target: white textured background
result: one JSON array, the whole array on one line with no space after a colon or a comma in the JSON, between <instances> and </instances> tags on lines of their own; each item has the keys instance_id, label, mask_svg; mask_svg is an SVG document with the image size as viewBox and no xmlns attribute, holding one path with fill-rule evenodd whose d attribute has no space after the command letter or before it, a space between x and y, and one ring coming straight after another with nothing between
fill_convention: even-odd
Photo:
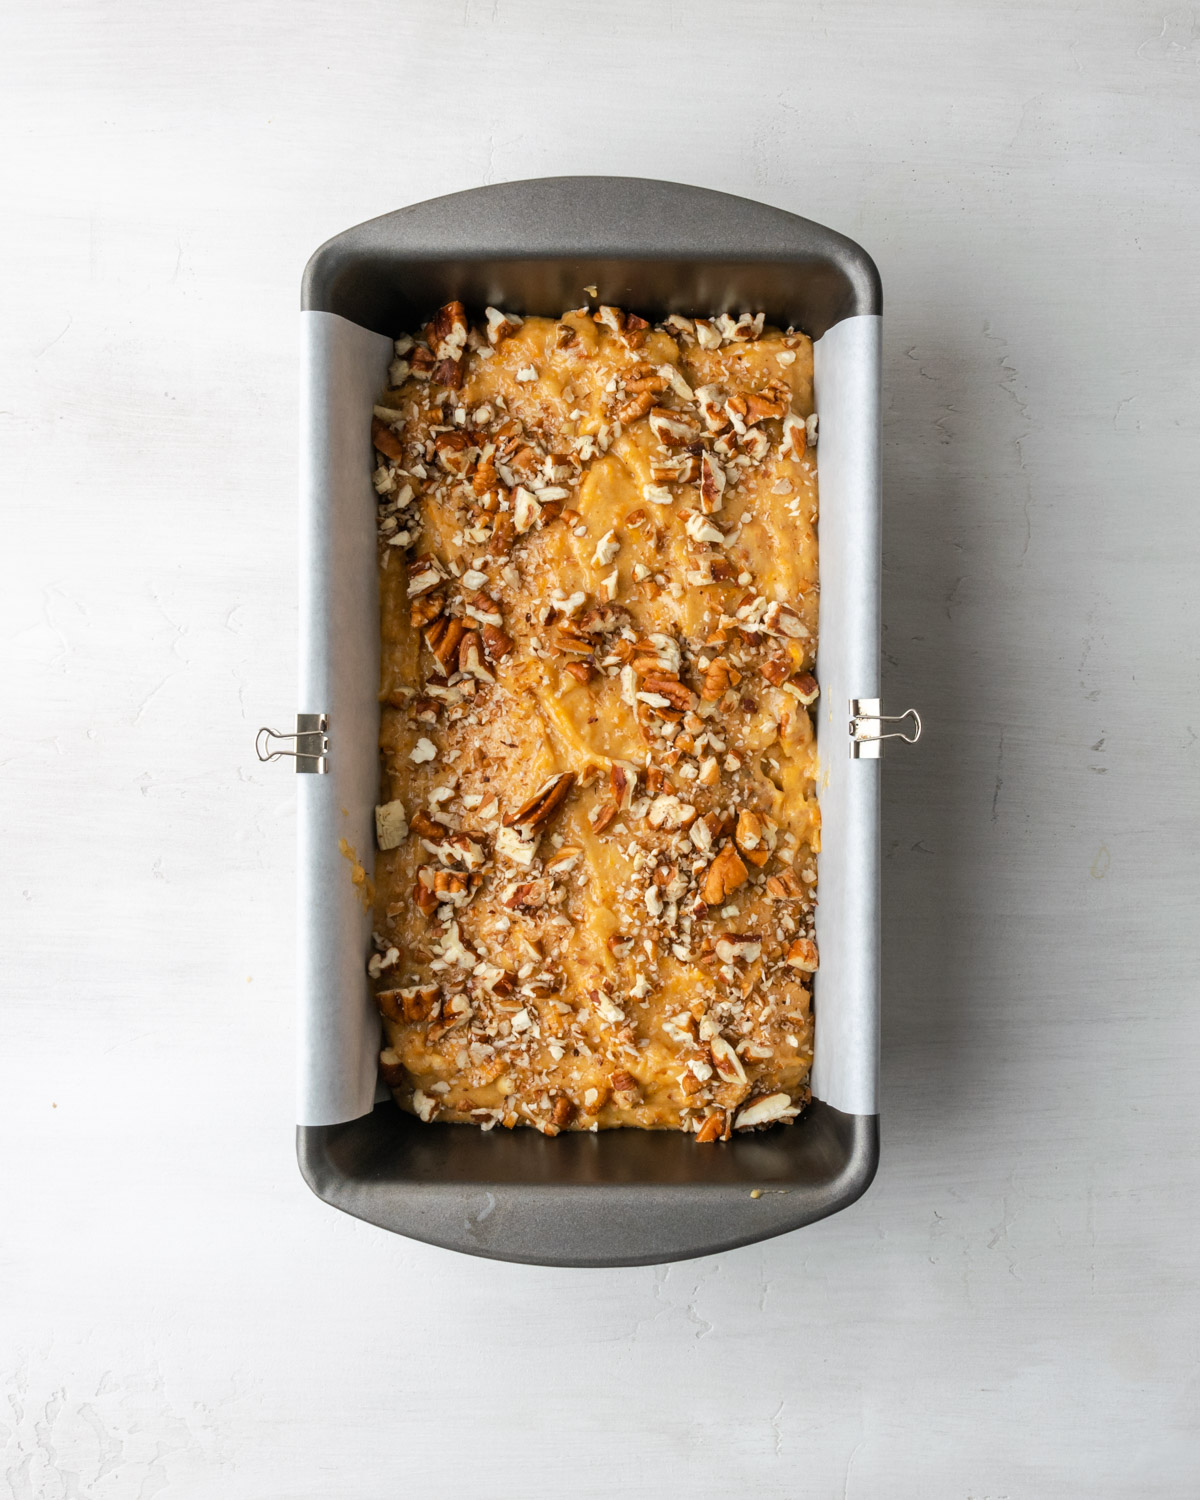
<instances>
[{"instance_id":1,"label":"white textured background","mask_svg":"<svg viewBox=\"0 0 1200 1500\"><path fill-rule=\"evenodd\" d=\"M1198 1104L1197 472L1200 15L1145 3L492 0L318 3L314 0L7 0L0 23L0 445L3 454L2 1117L5 1199L0 1252L0 1442L14 1500L549 1499L613 1495L911 1500L1193 1496L1200 1471ZM470 1261L395 1239L323 1208L300 1183L292 1150L293 789L288 772L253 760L254 728L288 721L294 704L296 309L304 259L329 234L404 203L485 182L569 171L657 175L753 195L848 231L877 257L886 292L887 698L926 712L927 740L887 768L885 1161L869 1197L838 1218L758 1248L667 1269L567 1273Z\"/></svg>"}]
</instances>

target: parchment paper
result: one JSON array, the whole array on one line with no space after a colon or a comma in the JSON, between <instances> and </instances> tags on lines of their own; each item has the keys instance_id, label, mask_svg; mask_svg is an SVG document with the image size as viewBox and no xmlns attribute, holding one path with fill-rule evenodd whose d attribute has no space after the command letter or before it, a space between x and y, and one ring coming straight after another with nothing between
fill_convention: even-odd
<instances>
[{"instance_id":1,"label":"parchment paper","mask_svg":"<svg viewBox=\"0 0 1200 1500\"><path fill-rule=\"evenodd\" d=\"M299 711L330 714L330 774L299 776L299 1123L334 1124L366 1114L374 1104L380 1029L366 977L371 930L338 842L344 838L370 873L374 865L374 808L378 793L379 639L370 409L385 381L392 343L334 314L304 311L301 404L301 611ZM879 392L880 318L847 318L816 343L821 584L818 739L821 764L822 850L818 862L818 943L822 960L815 987L816 1031L813 1086L815 1096L848 1113L873 1114L877 1111L879 942L879 762L848 757L848 699L878 696L880 541Z\"/></svg>"}]
</instances>

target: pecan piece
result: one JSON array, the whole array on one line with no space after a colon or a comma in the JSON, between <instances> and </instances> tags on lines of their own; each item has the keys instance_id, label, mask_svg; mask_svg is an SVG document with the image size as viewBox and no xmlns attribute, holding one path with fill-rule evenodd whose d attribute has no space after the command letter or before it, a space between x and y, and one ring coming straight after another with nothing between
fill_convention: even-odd
<instances>
[{"instance_id":1,"label":"pecan piece","mask_svg":"<svg viewBox=\"0 0 1200 1500\"><path fill-rule=\"evenodd\" d=\"M640 1102L640 1090L636 1079L628 1071L618 1070L612 1074L611 1081L614 1102L620 1107L629 1108Z\"/></svg>"},{"instance_id":2,"label":"pecan piece","mask_svg":"<svg viewBox=\"0 0 1200 1500\"><path fill-rule=\"evenodd\" d=\"M700 467L701 510L705 514L712 514L720 510L726 485L725 473L719 462L710 454L706 452L701 455Z\"/></svg>"},{"instance_id":3,"label":"pecan piece","mask_svg":"<svg viewBox=\"0 0 1200 1500\"><path fill-rule=\"evenodd\" d=\"M571 661L565 664L564 670L570 675L581 683L586 684L591 681L594 675L593 669L590 664L584 661Z\"/></svg>"},{"instance_id":4,"label":"pecan piece","mask_svg":"<svg viewBox=\"0 0 1200 1500\"><path fill-rule=\"evenodd\" d=\"M744 884L748 877L748 871L733 844L726 844L720 851L708 869L702 891L703 899L710 906L723 904L729 895Z\"/></svg>"},{"instance_id":5,"label":"pecan piece","mask_svg":"<svg viewBox=\"0 0 1200 1500\"><path fill-rule=\"evenodd\" d=\"M420 837L436 841L442 840L447 835L447 828L433 819L422 809L417 809L413 814L410 820L410 829Z\"/></svg>"},{"instance_id":6,"label":"pecan piece","mask_svg":"<svg viewBox=\"0 0 1200 1500\"><path fill-rule=\"evenodd\" d=\"M597 806L589 815L589 821L594 832L598 834L604 832L615 820L618 814L618 808L615 802L609 801Z\"/></svg>"},{"instance_id":7,"label":"pecan piece","mask_svg":"<svg viewBox=\"0 0 1200 1500\"><path fill-rule=\"evenodd\" d=\"M792 669L786 658L774 657L763 662L759 669L762 676L770 683L775 686L781 686L787 679Z\"/></svg>"},{"instance_id":8,"label":"pecan piece","mask_svg":"<svg viewBox=\"0 0 1200 1500\"><path fill-rule=\"evenodd\" d=\"M791 693L806 707L811 706L816 700L819 694L819 688L815 677L810 673L804 673L793 676L785 685L786 691Z\"/></svg>"},{"instance_id":9,"label":"pecan piece","mask_svg":"<svg viewBox=\"0 0 1200 1500\"><path fill-rule=\"evenodd\" d=\"M439 904L432 886L432 867L421 867L414 888L414 900L420 911L427 917L432 917L436 911ZM429 875L429 884L422 877L426 871Z\"/></svg>"},{"instance_id":10,"label":"pecan piece","mask_svg":"<svg viewBox=\"0 0 1200 1500\"><path fill-rule=\"evenodd\" d=\"M627 425L647 414L654 405L655 393L651 391L642 391L631 396L619 406L615 410L616 419L623 424Z\"/></svg>"},{"instance_id":11,"label":"pecan piece","mask_svg":"<svg viewBox=\"0 0 1200 1500\"><path fill-rule=\"evenodd\" d=\"M503 826L516 828L525 838L544 827L565 800L576 780L575 772L564 772L549 778L517 812L504 817Z\"/></svg>"},{"instance_id":12,"label":"pecan piece","mask_svg":"<svg viewBox=\"0 0 1200 1500\"><path fill-rule=\"evenodd\" d=\"M487 550L489 556L498 558L508 556L512 549L514 534L514 526L510 515L502 514L495 523L490 541Z\"/></svg>"},{"instance_id":13,"label":"pecan piece","mask_svg":"<svg viewBox=\"0 0 1200 1500\"><path fill-rule=\"evenodd\" d=\"M461 640L466 632L466 628L461 620L457 618L444 616L425 629L424 640L444 671L449 671L451 662L455 662Z\"/></svg>"},{"instance_id":14,"label":"pecan piece","mask_svg":"<svg viewBox=\"0 0 1200 1500\"><path fill-rule=\"evenodd\" d=\"M552 1108L552 1123L560 1129L569 1125L575 1117L577 1112L575 1104L566 1095L559 1095L554 1101Z\"/></svg>"},{"instance_id":15,"label":"pecan piece","mask_svg":"<svg viewBox=\"0 0 1200 1500\"><path fill-rule=\"evenodd\" d=\"M464 369L464 364L462 360L448 358L437 363L432 373L433 383L454 390L460 389L463 381Z\"/></svg>"},{"instance_id":16,"label":"pecan piece","mask_svg":"<svg viewBox=\"0 0 1200 1500\"><path fill-rule=\"evenodd\" d=\"M465 475L470 465L470 442L464 433L455 430L436 434L435 447L438 461L446 471L458 475Z\"/></svg>"},{"instance_id":17,"label":"pecan piece","mask_svg":"<svg viewBox=\"0 0 1200 1500\"><path fill-rule=\"evenodd\" d=\"M786 961L788 965L803 972L813 972L817 970L819 965L816 943L809 939L797 939L791 946L788 952Z\"/></svg>"},{"instance_id":18,"label":"pecan piece","mask_svg":"<svg viewBox=\"0 0 1200 1500\"><path fill-rule=\"evenodd\" d=\"M404 1081L406 1075L406 1071L398 1054L392 1048L386 1048L381 1051L379 1061L379 1074L383 1081L390 1087L396 1087Z\"/></svg>"},{"instance_id":19,"label":"pecan piece","mask_svg":"<svg viewBox=\"0 0 1200 1500\"><path fill-rule=\"evenodd\" d=\"M744 809L739 812L735 835L735 842L742 855L757 866L765 865L769 857L769 850L763 845L763 822L756 813Z\"/></svg>"},{"instance_id":20,"label":"pecan piece","mask_svg":"<svg viewBox=\"0 0 1200 1500\"><path fill-rule=\"evenodd\" d=\"M377 450L393 460L401 460L404 456L403 446L396 434L378 417L372 419L372 438L374 446Z\"/></svg>"},{"instance_id":21,"label":"pecan piece","mask_svg":"<svg viewBox=\"0 0 1200 1500\"><path fill-rule=\"evenodd\" d=\"M795 873L790 866L783 866L778 872L767 879L766 889L771 898L776 901L799 898L805 893Z\"/></svg>"},{"instance_id":22,"label":"pecan piece","mask_svg":"<svg viewBox=\"0 0 1200 1500\"><path fill-rule=\"evenodd\" d=\"M657 671L647 673L642 683L642 690L648 693L659 695L667 700L672 708L682 713L693 709L696 705L696 695L676 677L670 676Z\"/></svg>"},{"instance_id":23,"label":"pecan piece","mask_svg":"<svg viewBox=\"0 0 1200 1500\"><path fill-rule=\"evenodd\" d=\"M714 702L720 699L728 688L737 685L741 680L741 675L725 658L718 658L712 661L705 674L701 696L705 702Z\"/></svg>"},{"instance_id":24,"label":"pecan piece","mask_svg":"<svg viewBox=\"0 0 1200 1500\"><path fill-rule=\"evenodd\" d=\"M490 624L483 626L482 637L487 654L494 663L512 651L513 643L504 631Z\"/></svg>"},{"instance_id":25,"label":"pecan piece","mask_svg":"<svg viewBox=\"0 0 1200 1500\"><path fill-rule=\"evenodd\" d=\"M695 1137L695 1144L706 1144L727 1138L728 1132L726 1111L718 1110L705 1119Z\"/></svg>"},{"instance_id":26,"label":"pecan piece","mask_svg":"<svg viewBox=\"0 0 1200 1500\"><path fill-rule=\"evenodd\" d=\"M440 617L445 607L445 596L439 592L416 596L410 607L410 624L415 628L420 628L431 623Z\"/></svg>"},{"instance_id":27,"label":"pecan piece","mask_svg":"<svg viewBox=\"0 0 1200 1500\"><path fill-rule=\"evenodd\" d=\"M400 989L399 993L404 1020L412 1023L426 1021L431 1018L437 1006L439 992L436 985Z\"/></svg>"}]
</instances>

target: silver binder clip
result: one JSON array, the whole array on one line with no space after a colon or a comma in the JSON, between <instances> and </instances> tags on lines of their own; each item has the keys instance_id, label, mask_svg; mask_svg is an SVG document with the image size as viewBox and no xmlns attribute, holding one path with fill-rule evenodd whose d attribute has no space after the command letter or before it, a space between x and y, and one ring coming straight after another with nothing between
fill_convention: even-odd
<instances>
[{"instance_id":1,"label":"silver binder clip","mask_svg":"<svg viewBox=\"0 0 1200 1500\"><path fill-rule=\"evenodd\" d=\"M326 774L328 770L329 739L328 734L328 716L324 714L297 714L295 734L285 734L266 727L260 728L256 737L255 748L260 761L269 762L288 757L294 758L296 773ZM272 741L295 742L294 748L284 748L273 745Z\"/></svg>"},{"instance_id":2,"label":"silver binder clip","mask_svg":"<svg viewBox=\"0 0 1200 1500\"><path fill-rule=\"evenodd\" d=\"M881 699L851 699L849 724L850 754L852 758L880 758L882 742L887 739L899 739L914 745L921 737L923 726L917 710L911 708L899 715L886 715L881 712ZM912 720L912 733L907 733L902 730L884 731L883 725L889 723L900 724L907 720Z\"/></svg>"}]
</instances>

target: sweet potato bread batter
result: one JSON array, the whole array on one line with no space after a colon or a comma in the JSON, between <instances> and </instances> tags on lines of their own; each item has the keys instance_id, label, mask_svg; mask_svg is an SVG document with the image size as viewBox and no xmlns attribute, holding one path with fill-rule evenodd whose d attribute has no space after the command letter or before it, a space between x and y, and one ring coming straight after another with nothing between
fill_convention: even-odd
<instances>
[{"instance_id":1,"label":"sweet potato bread batter","mask_svg":"<svg viewBox=\"0 0 1200 1500\"><path fill-rule=\"evenodd\" d=\"M797 1116L809 1098L815 852L820 844L812 722L818 607L812 344L803 334L764 329L762 315L649 323L610 306L526 319L491 308L478 328L451 302L415 337L398 340L388 388L375 409L382 639L382 782L371 973L387 1036L380 1069L400 1105L427 1120L534 1126L545 1134L621 1126L684 1129L703 1143Z\"/></svg>"}]
</instances>

